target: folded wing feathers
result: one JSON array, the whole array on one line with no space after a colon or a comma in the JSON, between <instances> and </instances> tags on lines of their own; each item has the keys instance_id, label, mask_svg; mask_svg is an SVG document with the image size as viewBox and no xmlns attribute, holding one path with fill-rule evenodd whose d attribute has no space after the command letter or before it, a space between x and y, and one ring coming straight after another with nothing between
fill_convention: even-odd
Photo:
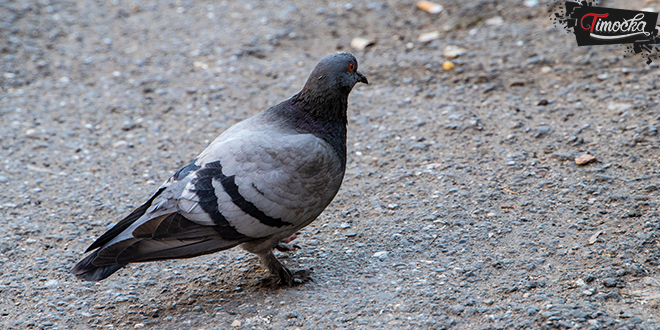
<instances>
[{"instance_id":1,"label":"folded wing feathers","mask_svg":"<svg viewBox=\"0 0 660 330\"><path fill-rule=\"evenodd\" d=\"M174 213L169 215L150 220L133 231L133 236L137 238L160 239L197 239L218 236L218 232L212 227L200 225L188 220L178 213Z\"/></svg>"},{"instance_id":2,"label":"folded wing feathers","mask_svg":"<svg viewBox=\"0 0 660 330\"><path fill-rule=\"evenodd\" d=\"M151 205L154 200L167 188L161 187L149 200L142 205L136 209L125 218L114 226L100 237L91 245L87 248L86 253L91 251L104 245L110 242L111 240L131 226L134 222L144 215L147 210Z\"/></svg>"},{"instance_id":3,"label":"folded wing feathers","mask_svg":"<svg viewBox=\"0 0 660 330\"><path fill-rule=\"evenodd\" d=\"M116 258L116 263L144 262L171 259L176 259L189 258L211 253L231 248L239 244L238 242L229 242L220 240L208 239L203 240L180 240L176 241L170 240L143 240L138 244L134 244L123 250Z\"/></svg>"},{"instance_id":4,"label":"folded wing feathers","mask_svg":"<svg viewBox=\"0 0 660 330\"><path fill-rule=\"evenodd\" d=\"M188 220L178 213L152 219L137 227L133 232L134 237L116 242L100 249L96 258L92 263L97 266L105 266L113 264L124 264L135 262L151 261L176 258L186 258L227 249L241 243L241 240L226 240L221 237L214 227L200 225Z\"/></svg>"}]
</instances>

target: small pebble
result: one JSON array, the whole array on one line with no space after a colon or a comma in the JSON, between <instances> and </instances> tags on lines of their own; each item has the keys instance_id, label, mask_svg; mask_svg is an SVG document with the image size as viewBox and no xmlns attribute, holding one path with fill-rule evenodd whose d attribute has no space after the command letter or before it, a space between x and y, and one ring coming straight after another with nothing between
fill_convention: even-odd
<instances>
[{"instance_id":1,"label":"small pebble","mask_svg":"<svg viewBox=\"0 0 660 330\"><path fill-rule=\"evenodd\" d=\"M585 165L589 163L593 162L597 160L594 156L587 154L583 154L576 158L575 159L575 163L579 165Z\"/></svg>"},{"instance_id":2,"label":"small pebble","mask_svg":"<svg viewBox=\"0 0 660 330\"><path fill-rule=\"evenodd\" d=\"M618 285L619 281L618 279L614 278L604 278L602 282L605 287L615 287Z\"/></svg>"},{"instance_id":3,"label":"small pebble","mask_svg":"<svg viewBox=\"0 0 660 330\"><path fill-rule=\"evenodd\" d=\"M498 26L503 25L504 22L502 17L498 16L491 18L486 20L485 23L486 25L493 26Z\"/></svg>"},{"instance_id":4,"label":"small pebble","mask_svg":"<svg viewBox=\"0 0 660 330\"><path fill-rule=\"evenodd\" d=\"M420 9L432 14L437 14L442 12L444 8L442 5L429 1L421 0L423 1L418 1L416 5Z\"/></svg>"},{"instance_id":5,"label":"small pebble","mask_svg":"<svg viewBox=\"0 0 660 330\"><path fill-rule=\"evenodd\" d=\"M375 253L374 253L373 257L375 257L381 260L387 259L388 255L388 252L386 251L380 251Z\"/></svg>"},{"instance_id":6,"label":"small pebble","mask_svg":"<svg viewBox=\"0 0 660 330\"><path fill-rule=\"evenodd\" d=\"M438 39L440 36L440 32L438 31L434 31L430 32L424 33L420 35L419 34L418 41L424 43L432 41Z\"/></svg>"},{"instance_id":7,"label":"small pebble","mask_svg":"<svg viewBox=\"0 0 660 330\"><path fill-rule=\"evenodd\" d=\"M45 287L50 288L54 288L59 286L59 282L56 280L48 280L44 285Z\"/></svg>"},{"instance_id":8,"label":"small pebble","mask_svg":"<svg viewBox=\"0 0 660 330\"><path fill-rule=\"evenodd\" d=\"M374 44L374 42L370 40L364 38L356 37L357 38L353 38L350 44L351 47L357 50L363 50L369 46Z\"/></svg>"},{"instance_id":9,"label":"small pebble","mask_svg":"<svg viewBox=\"0 0 660 330\"><path fill-rule=\"evenodd\" d=\"M468 51L467 50L461 47L453 45L449 45L445 47L443 51L443 55L448 58L455 58L460 56L466 53Z\"/></svg>"}]
</instances>

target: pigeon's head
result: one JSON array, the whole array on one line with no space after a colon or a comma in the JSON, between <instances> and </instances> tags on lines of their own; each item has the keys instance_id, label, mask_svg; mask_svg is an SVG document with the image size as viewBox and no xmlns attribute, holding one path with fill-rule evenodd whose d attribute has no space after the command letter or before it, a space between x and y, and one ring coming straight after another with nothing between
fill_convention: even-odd
<instances>
[{"instance_id":1,"label":"pigeon's head","mask_svg":"<svg viewBox=\"0 0 660 330\"><path fill-rule=\"evenodd\" d=\"M368 84L368 80L358 69L358 64L356 59L351 53L341 53L333 54L325 57L315 67L307 81L304 89L314 91L318 93L329 94L334 94L336 93L348 95L356 83L360 82Z\"/></svg>"}]
</instances>

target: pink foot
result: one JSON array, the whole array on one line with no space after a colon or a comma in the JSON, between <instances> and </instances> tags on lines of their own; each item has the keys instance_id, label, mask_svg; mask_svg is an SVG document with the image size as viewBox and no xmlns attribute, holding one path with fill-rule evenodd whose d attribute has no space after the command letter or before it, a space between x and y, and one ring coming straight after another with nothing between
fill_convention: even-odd
<instances>
[{"instance_id":1,"label":"pink foot","mask_svg":"<svg viewBox=\"0 0 660 330\"><path fill-rule=\"evenodd\" d=\"M282 240L283 243L289 243L297 238L300 234L300 232L297 232Z\"/></svg>"},{"instance_id":2,"label":"pink foot","mask_svg":"<svg viewBox=\"0 0 660 330\"><path fill-rule=\"evenodd\" d=\"M284 239L275 247L278 251L285 252L293 251L297 249L300 249L300 246L295 244L287 244L289 243L297 238L300 233L298 232Z\"/></svg>"}]
</instances>

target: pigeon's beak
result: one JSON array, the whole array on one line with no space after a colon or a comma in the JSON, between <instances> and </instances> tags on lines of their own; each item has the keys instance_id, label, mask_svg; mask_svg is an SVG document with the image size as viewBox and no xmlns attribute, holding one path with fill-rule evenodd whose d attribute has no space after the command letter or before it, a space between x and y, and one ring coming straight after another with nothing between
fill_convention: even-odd
<instances>
[{"instance_id":1,"label":"pigeon's beak","mask_svg":"<svg viewBox=\"0 0 660 330\"><path fill-rule=\"evenodd\" d=\"M363 82L361 83L369 84L367 79L359 70L355 73L357 74L359 78L358 82Z\"/></svg>"}]
</instances>

